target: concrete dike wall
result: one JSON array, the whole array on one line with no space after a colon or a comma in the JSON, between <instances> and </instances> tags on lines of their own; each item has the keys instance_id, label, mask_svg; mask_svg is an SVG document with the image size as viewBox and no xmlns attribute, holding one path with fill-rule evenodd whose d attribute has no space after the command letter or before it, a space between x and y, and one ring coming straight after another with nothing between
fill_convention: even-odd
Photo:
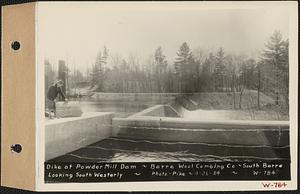
<instances>
[{"instance_id":1,"label":"concrete dike wall","mask_svg":"<svg viewBox=\"0 0 300 194\"><path fill-rule=\"evenodd\" d=\"M46 121L45 130L45 154L46 160L52 159L58 156L74 151L78 149L96 142L109 137L112 135L112 123L113 113L107 113L96 112L92 113L85 113L80 117L63 118Z\"/></svg>"},{"instance_id":2,"label":"concrete dike wall","mask_svg":"<svg viewBox=\"0 0 300 194\"><path fill-rule=\"evenodd\" d=\"M163 117L180 117L180 114L172 107L168 105L155 105L155 106L148 108L142 111L132 115L128 118L132 118L140 116L146 116Z\"/></svg>"},{"instance_id":3,"label":"concrete dike wall","mask_svg":"<svg viewBox=\"0 0 300 194\"><path fill-rule=\"evenodd\" d=\"M46 161L97 142L108 137L113 137L134 139L160 141L183 142L189 142L215 144L266 146L289 146L289 121L283 121L233 120L218 120L198 119L194 120L185 118L179 113L180 109L167 105L157 105L125 118L114 118L114 113L101 112L85 113L80 117L76 117L57 119L46 121L45 130L45 135L46 145L45 152Z\"/></svg>"},{"instance_id":4,"label":"concrete dike wall","mask_svg":"<svg viewBox=\"0 0 300 194\"><path fill-rule=\"evenodd\" d=\"M285 146L289 145L289 121L265 121L243 120L226 120L222 121L218 120L193 120L180 118L178 113L167 105L158 105L126 118L113 118L113 136L121 138L142 139L146 139L160 141L176 141L205 143L216 144L247 145ZM178 114L177 118L169 116ZM169 113L169 111L174 111L173 113Z\"/></svg>"}]
</instances>

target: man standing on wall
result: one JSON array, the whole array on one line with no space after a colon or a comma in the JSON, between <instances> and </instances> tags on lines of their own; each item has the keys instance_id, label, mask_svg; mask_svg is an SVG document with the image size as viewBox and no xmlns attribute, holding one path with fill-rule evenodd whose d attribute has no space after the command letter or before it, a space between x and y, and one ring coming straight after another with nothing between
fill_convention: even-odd
<instances>
[{"instance_id":1,"label":"man standing on wall","mask_svg":"<svg viewBox=\"0 0 300 194\"><path fill-rule=\"evenodd\" d=\"M47 95L47 99L50 101L48 105L48 109L50 110L49 117L55 116L56 118L56 99L58 96L60 94L63 100L67 102L67 99L62 87L64 86L64 82L61 80L59 80L51 86L49 87ZM55 115L51 115L52 112Z\"/></svg>"}]
</instances>

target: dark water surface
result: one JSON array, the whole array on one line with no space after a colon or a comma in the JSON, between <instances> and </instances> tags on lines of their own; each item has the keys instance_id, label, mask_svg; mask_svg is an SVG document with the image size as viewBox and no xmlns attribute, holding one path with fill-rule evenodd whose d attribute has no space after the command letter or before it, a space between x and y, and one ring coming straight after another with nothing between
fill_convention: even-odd
<instances>
[{"instance_id":1,"label":"dark water surface","mask_svg":"<svg viewBox=\"0 0 300 194\"><path fill-rule=\"evenodd\" d=\"M144 140L139 140L115 138L107 138L96 143L51 160L48 162L177 162L222 161L250 161L273 160L289 160L290 154L290 150L289 146L280 147L260 146L243 146L219 144L193 143L181 142L160 142Z\"/></svg>"}]
</instances>

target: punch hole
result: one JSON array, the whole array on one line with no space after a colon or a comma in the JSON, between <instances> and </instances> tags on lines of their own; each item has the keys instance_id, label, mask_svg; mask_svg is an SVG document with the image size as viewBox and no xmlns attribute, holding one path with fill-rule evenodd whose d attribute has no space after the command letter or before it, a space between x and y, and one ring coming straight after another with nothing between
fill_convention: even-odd
<instances>
[{"instance_id":1,"label":"punch hole","mask_svg":"<svg viewBox=\"0 0 300 194\"><path fill-rule=\"evenodd\" d=\"M13 41L11 44L11 48L14 50L19 50L21 46L20 44L21 43L17 41Z\"/></svg>"},{"instance_id":2,"label":"punch hole","mask_svg":"<svg viewBox=\"0 0 300 194\"><path fill-rule=\"evenodd\" d=\"M22 151L22 146L19 144L12 144L14 145L10 145L12 146L10 147L12 152L19 153Z\"/></svg>"}]
</instances>

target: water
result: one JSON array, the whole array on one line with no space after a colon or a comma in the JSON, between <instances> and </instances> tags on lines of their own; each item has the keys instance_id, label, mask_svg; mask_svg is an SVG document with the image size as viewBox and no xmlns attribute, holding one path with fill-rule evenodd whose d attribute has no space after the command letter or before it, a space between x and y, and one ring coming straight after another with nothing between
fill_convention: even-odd
<instances>
[{"instance_id":1,"label":"water","mask_svg":"<svg viewBox=\"0 0 300 194\"><path fill-rule=\"evenodd\" d=\"M180 142L163 142L143 140L139 140L115 138L107 138L96 143L59 157L58 157L48 162L182 162L186 161L190 162L213 161L250 161L273 160L289 160L289 146L278 147L262 146L243 146L219 144L194 143Z\"/></svg>"},{"instance_id":2,"label":"water","mask_svg":"<svg viewBox=\"0 0 300 194\"><path fill-rule=\"evenodd\" d=\"M122 118L127 117L133 114L141 111L147 108L152 105L142 103L132 102L80 102L83 112L113 112L115 113L115 117L119 117Z\"/></svg>"}]
</instances>

